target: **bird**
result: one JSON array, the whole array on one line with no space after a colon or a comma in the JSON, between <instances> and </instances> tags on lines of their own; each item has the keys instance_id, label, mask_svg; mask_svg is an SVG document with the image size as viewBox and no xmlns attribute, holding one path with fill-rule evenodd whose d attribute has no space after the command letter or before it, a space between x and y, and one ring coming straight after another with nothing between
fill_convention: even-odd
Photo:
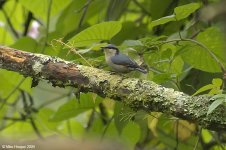
<instances>
[{"instance_id":1,"label":"bird","mask_svg":"<svg viewBox=\"0 0 226 150\"><path fill-rule=\"evenodd\" d=\"M132 71L136 70L145 74L147 73L147 70L146 70L140 66L132 59L126 55L121 53L120 52L118 48L115 45L111 44L106 45L108 46L101 47L103 50L105 54L105 59L107 63L112 69L114 71L120 73L128 73Z\"/></svg>"}]
</instances>

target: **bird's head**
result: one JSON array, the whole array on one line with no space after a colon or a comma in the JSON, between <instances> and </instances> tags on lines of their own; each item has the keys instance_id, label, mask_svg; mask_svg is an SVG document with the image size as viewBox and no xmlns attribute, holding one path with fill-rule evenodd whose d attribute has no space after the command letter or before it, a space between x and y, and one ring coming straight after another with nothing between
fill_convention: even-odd
<instances>
[{"instance_id":1,"label":"bird's head","mask_svg":"<svg viewBox=\"0 0 226 150\"><path fill-rule=\"evenodd\" d=\"M114 45L113 44L109 44L101 48L104 50L105 55L109 55L113 56L118 54L119 53L119 49Z\"/></svg>"}]
</instances>

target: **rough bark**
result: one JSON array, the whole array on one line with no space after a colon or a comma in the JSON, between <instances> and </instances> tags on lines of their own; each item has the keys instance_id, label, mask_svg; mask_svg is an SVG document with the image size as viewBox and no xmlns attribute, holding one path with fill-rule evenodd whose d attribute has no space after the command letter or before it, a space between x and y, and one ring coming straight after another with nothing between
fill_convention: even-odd
<instances>
[{"instance_id":1,"label":"rough bark","mask_svg":"<svg viewBox=\"0 0 226 150\"><path fill-rule=\"evenodd\" d=\"M214 130L226 130L226 106L220 105L212 114L207 115L208 108L214 100L207 96L190 96L170 88L166 88L151 81L144 80L133 78L128 78L114 74L110 72L99 69L76 64L54 57L22 51L6 47L0 47L0 68L6 69L12 71L18 72L26 77L28 76L32 77L36 81L41 79L48 80L54 86L64 87L66 86L79 87L82 92L93 92L103 97L108 97L123 102L135 110L143 110L148 112L155 111L171 114L179 118L195 122L201 125L202 127Z\"/></svg>"}]
</instances>

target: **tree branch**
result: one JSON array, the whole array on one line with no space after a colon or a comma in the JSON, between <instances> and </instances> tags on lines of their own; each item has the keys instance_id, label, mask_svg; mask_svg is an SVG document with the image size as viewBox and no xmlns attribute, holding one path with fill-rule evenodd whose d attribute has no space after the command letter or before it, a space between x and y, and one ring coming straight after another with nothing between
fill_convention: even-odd
<instances>
[{"instance_id":1,"label":"tree branch","mask_svg":"<svg viewBox=\"0 0 226 150\"><path fill-rule=\"evenodd\" d=\"M18 72L26 77L29 76L36 80L44 79L52 83L53 86L66 87L64 86L80 87L82 92L93 92L103 97L108 97L122 102L135 110L143 110L148 112L155 111L171 114L179 118L196 122L204 128L221 131L222 130L226 130L226 105L221 105L217 108L211 114L207 115L208 108L214 100L207 96L190 96L172 89L163 87L151 81L129 78L113 74L109 72L95 68L75 64L58 58L45 55L26 52L6 47L0 47L0 68L6 69L12 71Z\"/></svg>"}]
</instances>

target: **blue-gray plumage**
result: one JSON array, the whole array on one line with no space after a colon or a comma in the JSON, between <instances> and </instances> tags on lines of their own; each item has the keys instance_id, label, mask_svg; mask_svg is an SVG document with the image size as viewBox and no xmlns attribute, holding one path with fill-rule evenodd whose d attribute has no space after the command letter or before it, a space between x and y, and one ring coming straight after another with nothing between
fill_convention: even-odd
<instances>
[{"instance_id":1,"label":"blue-gray plumage","mask_svg":"<svg viewBox=\"0 0 226 150\"><path fill-rule=\"evenodd\" d=\"M134 70L137 70L143 73L147 73L147 71L141 67L133 60L126 55L123 54L119 52L118 48L112 44L108 44L107 46L103 47L102 47L104 51L105 54L105 58L107 63L114 71L122 73L127 73Z\"/></svg>"}]
</instances>

